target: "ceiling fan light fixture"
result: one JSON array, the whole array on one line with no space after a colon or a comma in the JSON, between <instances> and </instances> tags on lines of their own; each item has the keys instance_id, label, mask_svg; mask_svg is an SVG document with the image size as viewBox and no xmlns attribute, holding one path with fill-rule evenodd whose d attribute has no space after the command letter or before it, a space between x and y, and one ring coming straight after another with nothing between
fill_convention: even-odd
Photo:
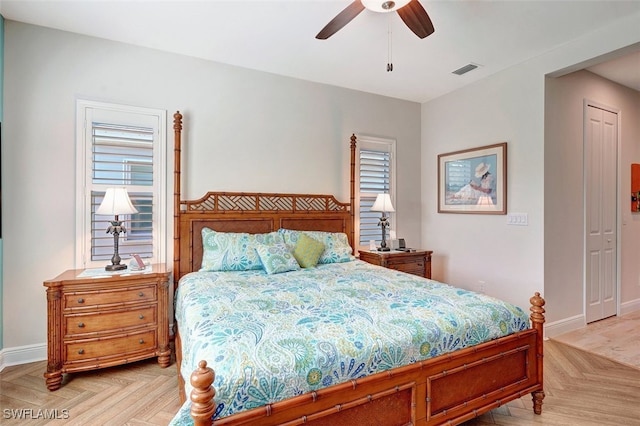
<instances>
[{"instance_id":1,"label":"ceiling fan light fixture","mask_svg":"<svg viewBox=\"0 0 640 426\"><path fill-rule=\"evenodd\" d=\"M386 13L395 11L407 5L411 0L398 0L394 1L390 0L361 0L361 2L366 9L376 12Z\"/></svg>"},{"instance_id":2,"label":"ceiling fan light fixture","mask_svg":"<svg viewBox=\"0 0 640 426\"><path fill-rule=\"evenodd\" d=\"M386 13L395 11L407 27L417 36L422 39L432 34L435 30L430 18L424 8L418 0L353 0L350 4L331 20L316 36L317 39L324 40L330 37L350 22L362 12L366 9L376 12Z\"/></svg>"}]
</instances>

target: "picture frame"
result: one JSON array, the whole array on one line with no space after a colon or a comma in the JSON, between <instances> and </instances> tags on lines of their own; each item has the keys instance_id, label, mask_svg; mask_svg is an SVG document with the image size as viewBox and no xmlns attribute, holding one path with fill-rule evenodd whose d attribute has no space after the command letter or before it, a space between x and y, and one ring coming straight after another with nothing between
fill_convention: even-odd
<instances>
[{"instance_id":1,"label":"picture frame","mask_svg":"<svg viewBox=\"0 0 640 426\"><path fill-rule=\"evenodd\" d=\"M137 254L131 254L132 257L135 261L136 266L137 264L137 269L142 270L146 269L145 268L145 264L141 257Z\"/></svg>"},{"instance_id":2,"label":"picture frame","mask_svg":"<svg viewBox=\"0 0 640 426\"><path fill-rule=\"evenodd\" d=\"M505 215L507 211L507 142L447 153L438 155L438 213L494 214L499 215Z\"/></svg>"}]
</instances>

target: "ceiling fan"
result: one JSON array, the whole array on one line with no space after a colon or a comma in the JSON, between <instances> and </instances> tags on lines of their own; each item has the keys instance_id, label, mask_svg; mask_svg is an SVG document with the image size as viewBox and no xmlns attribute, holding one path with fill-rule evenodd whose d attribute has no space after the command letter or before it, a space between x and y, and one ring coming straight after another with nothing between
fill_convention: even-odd
<instances>
[{"instance_id":1,"label":"ceiling fan","mask_svg":"<svg viewBox=\"0 0 640 426\"><path fill-rule=\"evenodd\" d=\"M407 26L412 31L421 39L427 37L435 31L434 27L427 13L418 0L399 0L395 1L375 0L355 0L327 24L316 36L317 39L327 39L346 25L365 9L385 13L396 11Z\"/></svg>"}]
</instances>

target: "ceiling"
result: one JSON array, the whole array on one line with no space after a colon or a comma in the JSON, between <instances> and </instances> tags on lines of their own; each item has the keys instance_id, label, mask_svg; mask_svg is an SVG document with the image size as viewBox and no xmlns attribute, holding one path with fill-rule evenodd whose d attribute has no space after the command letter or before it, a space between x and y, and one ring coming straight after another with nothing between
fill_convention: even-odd
<instances>
[{"instance_id":1,"label":"ceiling","mask_svg":"<svg viewBox=\"0 0 640 426\"><path fill-rule=\"evenodd\" d=\"M0 13L7 19L133 44L302 79L418 102L424 102L556 48L571 40L630 15L637 15L640 23L640 1L599 1L595 0L547 1L420 0L435 26L435 34L420 40L406 27L395 12L384 14L365 10L328 40L318 40L314 37L332 18L350 4L352 0L264 0L260 1L182 0L73 0L0 0ZM639 54L590 68L594 72L640 90ZM480 67L460 77L451 72L470 63ZM393 72L386 72L390 52Z\"/></svg>"},{"instance_id":2,"label":"ceiling","mask_svg":"<svg viewBox=\"0 0 640 426\"><path fill-rule=\"evenodd\" d=\"M639 91L640 91L640 51L636 51L618 58L606 61L587 68L590 71L603 77Z\"/></svg>"}]
</instances>

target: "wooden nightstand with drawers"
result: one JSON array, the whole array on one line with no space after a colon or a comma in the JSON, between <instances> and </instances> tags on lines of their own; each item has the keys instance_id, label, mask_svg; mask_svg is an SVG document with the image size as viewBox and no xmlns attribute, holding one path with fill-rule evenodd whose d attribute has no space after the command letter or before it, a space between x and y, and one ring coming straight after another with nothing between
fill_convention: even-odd
<instances>
[{"instance_id":1,"label":"wooden nightstand with drawers","mask_svg":"<svg viewBox=\"0 0 640 426\"><path fill-rule=\"evenodd\" d=\"M63 374L114 366L157 356L161 367L169 367L171 358L168 323L168 289L170 273L163 264L153 264L143 271L121 271L119 275L100 275L98 270L69 270L55 278L44 282L47 293L48 325L48 362L45 377L47 387L51 392L61 387Z\"/></svg>"},{"instance_id":2,"label":"wooden nightstand with drawers","mask_svg":"<svg viewBox=\"0 0 640 426\"><path fill-rule=\"evenodd\" d=\"M420 250L416 250L411 252L395 251L388 251L386 252L380 251L359 250L360 259L369 263L421 276L427 278L431 278L431 259L432 251Z\"/></svg>"}]
</instances>

